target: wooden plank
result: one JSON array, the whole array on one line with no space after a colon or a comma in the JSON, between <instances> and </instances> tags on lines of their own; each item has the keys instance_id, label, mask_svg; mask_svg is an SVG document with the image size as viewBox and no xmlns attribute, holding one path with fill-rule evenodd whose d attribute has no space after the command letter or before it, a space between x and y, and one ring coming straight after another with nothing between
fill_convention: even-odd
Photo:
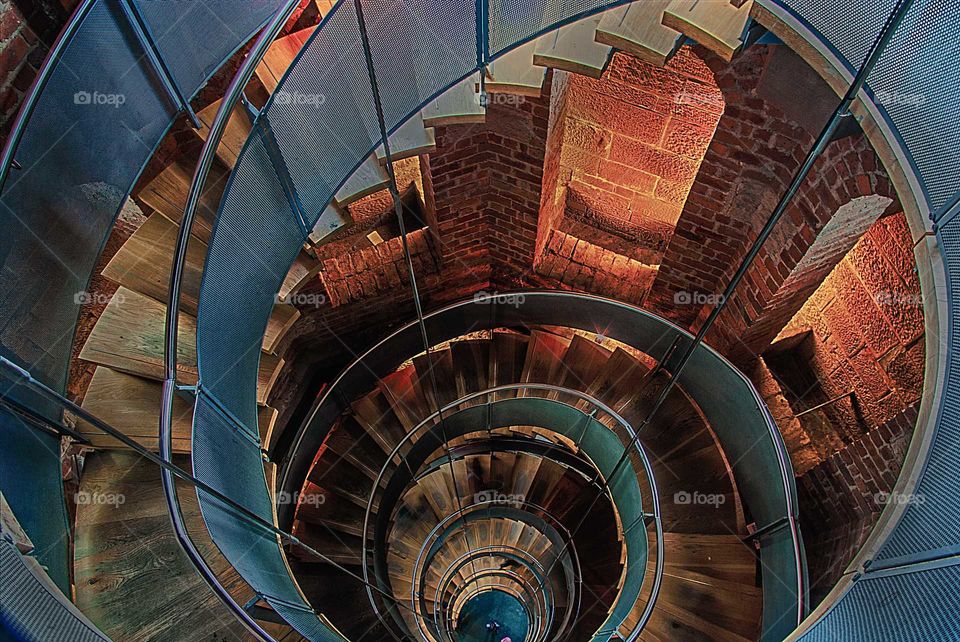
<instances>
[{"instance_id":1,"label":"wooden plank","mask_svg":"<svg viewBox=\"0 0 960 642\"><path fill-rule=\"evenodd\" d=\"M701 44L729 62L742 45L741 39L753 2L746 2L738 7L724 0L672 0L664 12L662 21L664 25L676 30Z\"/></svg>"},{"instance_id":2,"label":"wooden plank","mask_svg":"<svg viewBox=\"0 0 960 642\"><path fill-rule=\"evenodd\" d=\"M338 230L352 223L352 219L347 208L342 207L332 201L323 212L315 224L308 238L310 243L316 246L324 243L334 233Z\"/></svg>"},{"instance_id":3,"label":"wooden plank","mask_svg":"<svg viewBox=\"0 0 960 642\"><path fill-rule=\"evenodd\" d=\"M389 138L392 160L396 161L433 152L436 148L435 134L433 128L426 128L423 122L423 117L421 113L415 114L395 131ZM386 161L385 152L382 145L377 148L376 154L379 161L383 165Z\"/></svg>"},{"instance_id":4,"label":"wooden plank","mask_svg":"<svg viewBox=\"0 0 960 642\"><path fill-rule=\"evenodd\" d=\"M162 385L154 381L130 375L99 366L95 371L81 407L119 430L153 452L159 452L158 441L159 413L162 400ZM191 450L193 408L192 404L179 395L175 395L173 404L172 441L175 454L189 454ZM125 445L82 420L78 422L78 431L89 439L94 447L102 449L126 449ZM278 413L276 409L266 406L259 408L258 419L261 440L265 448L272 444L273 430Z\"/></svg>"},{"instance_id":5,"label":"wooden plank","mask_svg":"<svg viewBox=\"0 0 960 642\"><path fill-rule=\"evenodd\" d=\"M322 266L320 262L302 250L298 255L287 274L279 290L279 296L281 300L286 300L291 294L295 294L317 276Z\"/></svg>"},{"instance_id":6,"label":"wooden plank","mask_svg":"<svg viewBox=\"0 0 960 642\"><path fill-rule=\"evenodd\" d=\"M105 309L79 354L81 359L130 374L161 381L164 376L164 350L165 306L157 301L121 287ZM194 317L181 312L178 337L178 378L182 383L195 384L197 380L196 343L196 321ZM259 364L257 402L264 405L284 363L278 356L262 352Z\"/></svg>"},{"instance_id":7,"label":"wooden plank","mask_svg":"<svg viewBox=\"0 0 960 642\"><path fill-rule=\"evenodd\" d=\"M486 111L478 92L479 72L468 77L448 90L425 106L422 111L423 123L428 127L481 123L485 122Z\"/></svg>"},{"instance_id":8,"label":"wooden plank","mask_svg":"<svg viewBox=\"0 0 960 642\"><path fill-rule=\"evenodd\" d=\"M313 32L314 26L296 32L282 38L277 39L269 48L255 72L258 78L264 86L268 93L274 93L281 79L300 50Z\"/></svg>"},{"instance_id":9,"label":"wooden plank","mask_svg":"<svg viewBox=\"0 0 960 642\"><path fill-rule=\"evenodd\" d=\"M595 78L601 77L613 53L612 47L596 42L594 36L602 16L596 15L565 26L538 39L533 61L535 65L562 70Z\"/></svg>"},{"instance_id":10,"label":"wooden plank","mask_svg":"<svg viewBox=\"0 0 960 642\"><path fill-rule=\"evenodd\" d=\"M336 193L335 198L338 205L345 206L388 187L389 180L385 168L380 164L375 154L367 158Z\"/></svg>"},{"instance_id":11,"label":"wooden plank","mask_svg":"<svg viewBox=\"0 0 960 642\"><path fill-rule=\"evenodd\" d=\"M231 114L217 150L217 156L228 169L235 167L239 155L247 139L252 127L249 115L243 105L237 105ZM196 114L204 126L196 133L206 142L211 126L220 108L223 99L218 99Z\"/></svg>"},{"instance_id":12,"label":"wooden plank","mask_svg":"<svg viewBox=\"0 0 960 642\"><path fill-rule=\"evenodd\" d=\"M139 200L174 223L179 224L182 218L193 177L194 165L186 158L180 158L162 171L136 195ZM209 175L198 206L192 233L202 241L209 242L220 201L230 172L219 161L215 161L211 166Z\"/></svg>"},{"instance_id":13,"label":"wooden plank","mask_svg":"<svg viewBox=\"0 0 960 642\"><path fill-rule=\"evenodd\" d=\"M533 60L537 45L537 41L533 40L510 51L488 65L488 78L484 86L488 93L500 93L515 94L533 97L540 97L547 69L534 65Z\"/></svg>"},{"instance_id":14,"label":"wooden plank","mask_svg":"<svg viewBox=\"0 0 960 642\"><path fill-rule=\"evenodd\" d=\"M101 272L104 276L126 288L161 302L168 301L171 262L178 235L178 226L162 215L152 214L124 244ZM201 280L207 249L206 244L192 238L187 248L181 291L181 310L196 315Z\"/></svg>"},{"instance_id":15,"label":"wooden plank","mask_svg":"<svg viewBox=\"0 0 960 642\"><path fill-rule=\"evenodd\" d=\"M300 311L294 306L287 304L279 303L274 306L266 328L262 349L266 352L275 354L278 345L283 338L300 316Z\"/></svg>"},{"instance_id":16,"label":"wooden plank","mask_svg":"<svg viewBox=\"0 0 960 642\"><path fill-rule=\"evenodd\" d=\"M681 36L680 32L662 24L663 12L670 4L672 0L646 0L642 2L635 2L607 12L603 16L595 35L596 41L626 52L646 62L663 67L676 50L678 41Z\"/></svg>"}]
</instances>

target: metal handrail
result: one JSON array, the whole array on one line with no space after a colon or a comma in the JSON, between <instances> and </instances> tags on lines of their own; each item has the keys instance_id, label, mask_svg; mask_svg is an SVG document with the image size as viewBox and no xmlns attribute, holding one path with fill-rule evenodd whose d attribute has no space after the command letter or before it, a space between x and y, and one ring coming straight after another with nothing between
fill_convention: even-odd
<instances>
[{"instance_id":1,"label":"metal handrail","mask_svg":"<svg viewBox=\"0 0 960 642\"><path fill-rule=\"evenodd\" d=\"M453 604L447 609L441 609L441 603L447 601L447 589L460 569L472 560L484 557L500 557L513 560L527 568L538 580L542 576L543 566L532 554L514 546L498 545L481 547L463 553L450 563L444 571L435 593L433 615L433 623L439 633L452 631L450 620ZM529 591L537 608L537 633L531 636L531 640L536 640L542 631L545 635L547 630L543 628L543 623L552 621L555 607L552 590L543 593L541 600L536 600L537 590L531 587ZM484 573L488 573L492 570L502 571L504 569L483 569L468 576L467 580L458 587L457 599L459 599L466 587ZM440 626L440 611L445 613L444 617L446 628ZM526 585L530 584L514 572L518 582ZM531 569L531 564L535 565L539 570ZM419 628L422 635L423 629Z\"/></svg>"},{"instance_id":2,"label":"metal handrail","mask_svg":"<svg viewBox=\"0 0 960 642\"><path fill-rule=\"evenodd\" d=\"M429 543L437 541L437 537L443 527L455 518L462 518L466 525L466 517L452 512L435 525L421 544L414 567L411 572L411 601L416 607L416 600L419 596L421 608L425 607L423 591L425 587L426 573L437 553L430 554L429 560L423 560ZM575 545L568 555L570 557L574 576L567 581L574 593L573 603L577 605L574 611L578 611L581 592L582 571ZM544 507L525 501L519 504L524 508L531 508L544 515L554 524L553 529L561 539L569 538L569 531ZM534 572L541 590L545 590L549 598L547 620L552 621L555 606L552 587L545 586L544 569L540 563L533 559L540 572ZM511 546L498 545L478 548L468 552L463 555L495 549L517 549ZM464 511L480 510L489 506L490 502L475 502L464 507ZM568 612L560 629L565 629L570 616ZM435 599L434 623L437 624L436 600ZM441 584L447 576L445 572L441 577Z\"/></svg>"},{"instance_id":3,"label":"metal handrail","mask_svg":"<svg viewBox=\"0 0 960 642\"><path fill-rule=\"evenodd\" d=\"M514 571L500 568L502 569L487 569L480 571L475 575L470 576L468 580L461 585L461 591L474 582L492 576L497 576L505 578L523 588L525 593L531 601L537 601L532 598L535 593L527 580ZM461 592L457 597L459 603L459 610L457 604L451 605L446 619L448 623L445 630L454 631L453 621L462 610L464 603L484 590L503 590L509 592L505 586L497 584L496 589L492 587L479 587L469 594L465 595ZM537 613L535 618L531 617L527 602L521 599L519 595L512 593L521 603L528 616L528 624L532 619L537 622L535 629L538 633L531 637L535 640L541 629L540 619L541 615Z\"/></svg>"},{"instance_id":4,"label":"metal handrail","mask_svg":"<svg viewBox=\"0 0 960 642\"><path fill-rule=\"evenodd\" d=\"M370 518L376 494L391 462L398 456L401 449L426 425L442 412L447 412L477 398L502 392L520 390L537 390L560 394L568 394L594 406L614 419L626 432L632 438L632 442L643 462L651 493L653 516L656 526L657 550L657 564L652 591L643 615L634 629L638 635L652 615L653 606L656 602L662 581L663 565L663 533L658 490L648 455L636 436L631 424L606 404L583 392L550 384L521 383L498 386L468 394L447 404L410 429L388 456L371 488L364 517L362 559L361 565L364 579L367 583L367 593L375 612L385 622L377 607L376 602L370 590L371 586L368 567L368 549L367 545Z\"/></svg>"},{"instance_id":5,"label":"metal handrail","mask_svg":"<svg viewBox=\"0 0 960 642\"><path fill-rule=\"evenodd\" d=\"M173 402L177 387L177 349L180 301L186 255L201 194L230 118L246 87L263 57L292 14L299 6L299 0L286 0L264 28L235 75L223 98L203 146L190 187L173 254L165 322L164 355L165 376L163 381L159 425L160 456L167 462L172 462L173 451L172 440ZM264 642L272 642L273 638L238 604L220 582L195 545L186 527L173 476L169 471L162 470L162 481L165 500L178 543L206 583L252 635Z\"/></svg>"},{"instance_id":6,"label":"metal handrail","mask_svg":"<svg viewBox=\"0 0 960 642\"><path fill-rule=\"evenodd\" d=\"M74 37L97 0L83 0L77 6L69 20L49 51L22 103L0 156L0 193L1 195L11 168L14 164L14 158L28 123L34 112L38 101L49 79L56 67L54 61L58 59Z\"/></svg>"}]
</instances>

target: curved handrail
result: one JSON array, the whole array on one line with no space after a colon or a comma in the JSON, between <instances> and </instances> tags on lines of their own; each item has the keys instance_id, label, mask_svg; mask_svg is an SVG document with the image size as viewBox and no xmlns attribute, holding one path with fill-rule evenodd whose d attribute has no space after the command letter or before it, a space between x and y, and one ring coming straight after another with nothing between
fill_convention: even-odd
<instances>
[{"instance_id":1,"label":"curved handrail","mask_svg":"<svg viewBox=\"0 0 960 642\"><path fill-rule=\"evenodd\" d=\"M453 632L452 620L453 612L457 602L463 597L463 591L472 583L490 575L511 575L517 583L521 585L537 608L535 620L536 624L535 633L529 635L531 642L536 642L541 634L547 634L543 623L552 621L555 605L551 591L542 594L542 600L537 600L537 590L530 585L528 580L516 573L502 569L487 569L471 574L456 588L457 592L453 603L447 598L447 590L458 572L473 560L482 557L500 557L515 561L525 567L538 581L543 571L542 566L536 558L528 552L513 546L486 546L471 550L460 555L447 566L435 591L433 617L433 622L438 632ZM444 614L445 627L441 627L439 619L442 610ZM531 568L531 563L539 568L539 573ZM451 602L445 607L441 607L441 602Z\"/></svg>"},{"instance_id":2,"label":"curved handrail","mask_svg":"<svg viewBox=\"0 0 960 642\"><path fill-rule=\"evenodd\" d=\"M450 513L433 528L423 541L411 573L412 584L411 599L413 603L419 595L422 609L423 605L426 573L439 550L433 550L439 541L433 539L440 535L441 540L446 534L440 532L450 523L460 519L466 524L466 516L459 513ZM575 546L568 555L571 560L573 575L568 582L568 590L573 591L576 608L569 610L559 630L565 629L571 612L578 610L580 594L579 586L582 581L582 571ZM551 513L541 506L525 501L518 504L525 508L533 508L553 522L549 527L565 542L569 542L569 532ZM536 561L538 570L537 577L540 589L546 591L546 595L550 598L548 602L549 621L552 621L555 606L552 587L545 586L546 578L544 574L546 570ZM480 511L489 506L489 502L475 502L464 507L464 514L469 510L473 517L474 511ZM468 555L475 552L502 548L511 549L515 547L498 545L476 548L463 555ZM436 600L434 622L437 623ZM483 519L487 515L478 515L476 519ZM446 573L441 576L441 584L446 577ZM430 552L428 553L428 544L430 544Z\"/></svg>"},{"instance_id":3,"label":"curved handrail","mask_svg":"<svg viewBox=\"0 0 960 642\"><path fill-rule=\"evenodd\" d=\"M643 615L634 628L635 635L629 639L635 639L649 619L659 593L663 570L663 535L659 496L649 457L636 435L631 425L620 415L606 404L583 392L550 384L521 383L498 386L468 394L443 406L410 429L387 457L371 489L364 517L362 560L361 566L370 601L378 615L382 619L370 589L370 581L367 557L367 538L373 503L377 492L390 463L398 456L400 452L424 426L441 415L449 412L463 404L478 398L504 392L525 389L561 394L568 394L594 406L614 419L624 430L643 462L651 493L653 515L656 525L657 549L657 564L652 591Z\"/></svg>"},{"instance_id":4,"label":"curved handrail","mask_svg":"<svg viewBox=\"0 0 960 642\"><path fill-rule=\"evenodd\" d=\"M454 621L459 615L466 603L476 596L485 592L496 591L503 591L515 597L521 605L527 617L528 631L528 636L532 642L536 642L541 634L542 626L539 613L532 615L526 602L515 590L501 584L496 586L475 587L468 595L458 596L458 600L462 600L459 612L455 605L451 606L445 622L447 631L454 631ZM529 596L531 590L528 584L515 573L503 569L478 572L466 585L477 580L492 576L498 576L506 578L522 587L524 594ZM530 633L531 628L535 633Z\"/></svg>"},{"instance_id":5,"label":"curved handrail","mask_svg":"<svg viewBox=\"0 0 960 642\"><path fill-rule=\"evenodd\" d=\"M228 87L201 151L188 195L172 259L165 323L164 348L164 376L158 429L159 435L160 455L166 462L172 462L173 452L172 440L173 402L177 386L178 334L180 301L186 255L202 190L208 176L231 115L261 60L294 11L299 7L299 0L286 0L264 28ZM253 636L264 642L272 642L273 638L238 604L220 582L195 545L187 529L179 501L177 488L171 473L163 469L162 480L165 500L178 543L203 579L218 597Z\"/></svg>"}]
</instances>

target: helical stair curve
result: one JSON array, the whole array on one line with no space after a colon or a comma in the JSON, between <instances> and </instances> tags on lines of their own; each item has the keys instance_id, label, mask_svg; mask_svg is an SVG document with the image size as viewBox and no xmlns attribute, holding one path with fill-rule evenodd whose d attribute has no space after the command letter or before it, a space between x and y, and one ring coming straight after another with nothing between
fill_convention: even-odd
<instances>
[{"instance_id":1,"label":"helical stair curve","mask_svg":"<svg viewBox=\"0 0 960 642\"><path fill-rule=\"evenodd\" d=\"M171 3L149 3L140 20L163 34L180 23L177 45L203 43L197 51L165 47L166 83L140 58L144 40L129 17L131 2L83 1L52 52L19 117L0 164L0 198L21 227L7 237L5 269L18 277L23 293L4 305L3 359L30 366L37 380L5 389L5 396L57 424L61 411L49 396L38 396L36 383L63 393L75 308L65 302L83 289L114 218L149 155L187 98L278 7L276 2L251 3L220 10L195 2L196 11L216 11L222 33L201 33L204 20L183 20ZM283 276L333 196L379 144L366 71L356 56L359 36L351 2L340 2L326 17L280 84L288 89L336 87L338 129L348 139L329 140L330 130L270 103L259 115L230 180L210 241L198 307L197 358L200 378L194 415L193 464L195 476L265 519L271 517L259 448L256 374L261 341ZM958 633L956 594L960 532L960 494L953 492L960 434L952 357L941 345L928 395L930 426L914 444L917 474L901 479L901 489L923 493L929 502L889 509L882 520L886 527L861 556L858 572L794 635L803 639L941 639ZM882 139L901 163L900 185L914 196L912 215L935 221L926 243L941 266L921 270L925 288L939 286L946 345L952 343L955 327L952 282L960 260L956 218L958 126L946 116L959 70L936 52L936 45L956 32L958 16L932 0L914 3L855 109L876 127L874 143ZM550 3L445 3L440 12L426 2L409 2L397 13L366 2L367 26L388 129L395 132L433 97L526 40L619 3L554 6ZM862 59L863 25L882 22L893 2L875 2L844 14L801 0L756 2L783 40L810 48L843 83ZM302 600L274 537L257 536L261 559L246 565L230 550L239 535L250 537L255 531L203 490L199 501L212 538L245 579L309 639L340 639ZM77 131L60 132L67 96L91 86L121 88L139 102L117 115L76 112ZM20 460L47 463L18 473L38 480L55 507L64 504L48 454L17 451ZM110 66L72 65L87 75L85 84L67 75L68 63L103 48L131 53L123 75ZM878 91L922 89L929 98L920 116L900 106L878 104ZM64 527L26 505L14 509L55 542ZM85 226L64 248L63 237L44 234L51 212L63 223L57 231ZM870 605L892 592L902 600L896 613L879 616ZM81 615L67 613L80 639L100 639ZM284 469L283 482L292 484L303 468L301 449ZM234 260L231 244L256 248L259 261ZM27 435L24 423L4 408L4 426ZM218 470L217 461L227 449L237 456L231 471ZM36 269L36 255L48 257L43 267L63 266L56 278ZM417 18L429 21L436 37L421 38ZM436 61L439 39L457 54ZM58 141L55 155L35 153L52 138ZM398 55L391 46L424 46ZM799 552L796 532L790 529L789 547ZM633 324L643 311L630 310L623 315ZM736 480L747 504L749 494L741 476ZM45 304L45 310L19 304L28 300ZM240 368L223 367L241 353ZM57 569L57 553L50 553L48 567ZM797 622L777 623L788 634ZM689 384L680 386L705 406ZM508 310L497 326L510 327ZM778 450L776 432L771 433L770 447ZM254 484L238 483L237 471ZM230 288L246 280L243 293ZM539 323L556 326L555 315ZM225 46L210 52L211 41ZM792 610L802 618L802 603ZM314 145L293 144L308 138Z\"/></svg>"}]
</instances>

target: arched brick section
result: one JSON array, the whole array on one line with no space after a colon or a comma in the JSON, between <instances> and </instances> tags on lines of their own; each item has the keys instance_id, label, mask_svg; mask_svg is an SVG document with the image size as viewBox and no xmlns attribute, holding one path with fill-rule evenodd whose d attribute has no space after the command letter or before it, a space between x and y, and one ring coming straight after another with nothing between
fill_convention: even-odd
<instances>
[{"instance_id":1,"label":"arched brick section","mask_svg":"<svg viewBox=\"0 0 960 642\"><path fill-rule=\"evenodd\" d=\"M769 87L793 83L823 83L818 78L777 78L775 74L796 74L798 69L769 64L774 57L786 55L775 45L760 45L742 52L730 65L712 56L707 56L727 105L687 200L646 305L681 324L696 328L724 289L814 141L816 132L811 123L825 123L836 100L812 104L805 123L797 123L798 114L786 115L784 101L789 98L772 96ZM833 141L824 152L719 321L709 340L739 360L764 348L887 205L876 198L854 212L848 225L827 226L837 210L858 198L879 196L895 200L890 182L870 146L861 134Z\"/></svg>"}]
</instances>

